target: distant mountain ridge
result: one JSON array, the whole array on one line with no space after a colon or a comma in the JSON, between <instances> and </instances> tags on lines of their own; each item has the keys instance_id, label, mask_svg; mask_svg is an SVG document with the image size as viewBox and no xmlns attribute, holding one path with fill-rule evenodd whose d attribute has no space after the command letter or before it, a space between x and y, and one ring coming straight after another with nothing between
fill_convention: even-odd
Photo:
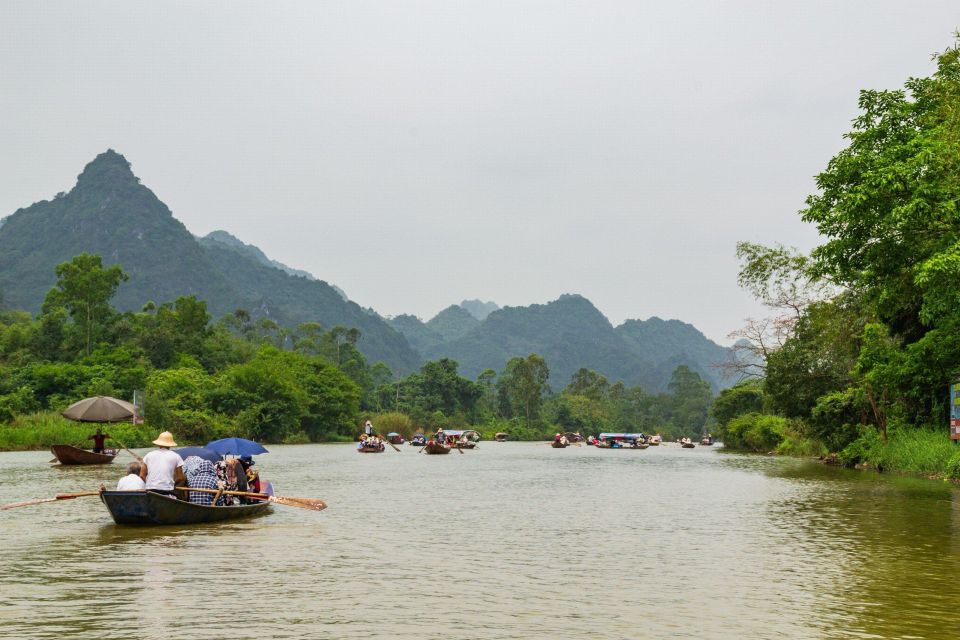
<instances>
[{"instance_id":1,"label":"distant mountain ridge","mask_svg":"<svg viewBox=\"0 0 960 640\"><path fill-rule=\"evenodd\" d=\"M463 322L464 310L453 305L425 323L410 314L391 319L391 326L407 336L416 349L427 359L449 357L457 361L463 374L474 377L487 368L499 371L511 357L537 353L545 358L551 370L550 383L555 390L564 387L579 368L586 367L602 373L613 381L621 380L628 384L639 384L648 391L664 391L676 366L686 365L707 380L716 391L733 384L715 365L728 360L729 350L711 341L693 326L677 320L665 320L655 317L645 320L629 320L616 327L583 296L568 293L547 304L522 307L505 307L492 312L483 321ZM438 326L447 327L446 333L439 331ZM462 319L458 325L454 318Z\"/></svg>"}]
</instances>

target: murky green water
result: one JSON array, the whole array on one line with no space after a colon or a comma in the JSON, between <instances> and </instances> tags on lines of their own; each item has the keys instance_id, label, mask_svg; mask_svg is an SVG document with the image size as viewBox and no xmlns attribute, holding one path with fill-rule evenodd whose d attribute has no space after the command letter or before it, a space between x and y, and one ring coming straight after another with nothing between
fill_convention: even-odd
<instances>
[{"instance_id":1,"label":"murky green water","mask_svg":"<svg viewBox=\"0 0 960 640\"><path fill-rule=\"evenodd\" d=\"M465 455L426 456L405 445L400 453L358 455L351 446L276 446L258 462L281 494L324 498L331 506L322 514L278 506L271 515L253 521L181 528L117 527L95 497L0 512L0 637L10 638L464 638L960 638L956 614L960 573L960 492L945 484L829 469L813 463L663 446L642 451L597 450L590 447L557 450L536 443L485 443ZM0 453L0 503L90 489L115 482L123 466L60 468L47 465L48 453Z\"/></svg>"}]
</instances>

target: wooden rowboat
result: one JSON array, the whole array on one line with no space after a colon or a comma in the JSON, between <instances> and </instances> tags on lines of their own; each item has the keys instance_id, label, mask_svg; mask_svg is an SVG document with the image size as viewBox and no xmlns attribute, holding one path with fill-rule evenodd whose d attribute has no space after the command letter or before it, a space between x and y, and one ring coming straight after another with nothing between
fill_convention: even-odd
<instances>
[{"instance_id":1,"label":"wooden rowboat","mask_svg":"<svg viewBox=\"0 0 960 640\"><path fill-rule=\"evenodd\" d=\"M111 463L117 454L117 450L107 450L113 453L98 453L68 445L53 445L49 448L60 464L67 465L77 465L100 464Z\"/></svg>"},{"instance_id":2,"label":"wooden rowboat","mask_svg":"<svg viewBox=\"0 0 960 640\"><path fill-rule=\"evenodd\" d=\"M565 448L570 445L568 445L556 440L551 443L552 448Z\"/></svg>"},{"instance_id":3,"label":"wooden rowboat","mask_svg":"<svg viewBox=\"0 0 960 640\"><path fill-rule=\"evenodd\" d=\"M691 442L686 442L688 443L681 443L681 447L684 448L695 448L695 444Z\"/></svg>"},{"instance_id":4,"label":"wooden rowboat","mask_svg":"<svg viewBox=\"0 0 960 640\"><path fill-rule=\"evenodd\" d=\"M357 449L361 453L382 453L386 448L378 445L370 446L365 445Z\"/></svg>"},{"instance_id":5,"label":"wooden rowboat","mask_svg":"<svg viewBox=\"0 0 960 640\"><path fill-rule=\"evenodd\" d=\"M228 506L212 506L195 504L150 491L101 491L100 497L117 524L153 525L181 525L216 522L263 515L271 510L272 504L268 502Z\"/></svg>"},{"instance_id":6,"label":"wooden rowboat","mask_svg":"<svg viewBox=\"0 0 960 640\"><path fill-rule=\"evenodd\" d=\"M428 454L449 454L452 448L452 447L432 441L429 441L424 447L423 451Z\"/></svg>"}]
</instances>

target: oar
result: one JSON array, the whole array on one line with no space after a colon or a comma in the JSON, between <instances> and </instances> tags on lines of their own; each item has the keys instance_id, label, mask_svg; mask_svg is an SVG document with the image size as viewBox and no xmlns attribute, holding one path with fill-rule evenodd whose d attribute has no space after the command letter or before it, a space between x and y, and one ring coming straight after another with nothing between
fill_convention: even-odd
<instances>
[{"instance_id":1,"label":"oar","mask_svg":"<svg viewBox=\"0 0 960 640\"><path fill-rule=\"evenodd\" d=\"M456 448L461 455L463 455L463 451L461 447L458 445Z\"/></svg>"},{"instance_id":2,"label":"oar","mask_svg":"<svg viewBox=\"0 0 960 640\"><path fill-rule=\"evenodd\" d=\"M221 494L255 498L283 505L317 511L324 510L327 506L325 502L319 499L295 497L273 496L267 494L236 491L223 491ZM217 494L222 491L203 488L181 487L175 487L178 490Z\"/></svg>"},{"instance_id":3,"label":"oar","mask_svg":"<svg viewBox=\"0 0 960 640\"><path fill-rule=\"evenodd\" d=\"M391 442L390 442L389 438L384 438L380 436L382 440L388 443L395 451L400 452L400 450Z\"/></svg>"},{"instance_id":4,"label":"oar","mask_svg":"<svg viewBox=\"0 0 960 640\"><path fill-rule=\"evenodd\" d=\"M138 461L142 462L143 458L128 448L116 439L112 437L110 439L114 441L117 444L123 449L135 457Z\"/></svg>"},{"instance_id":5,"label":"oar","mask_svg":"<svg viewBox=\"0 0 960 640\"><path fill-rule=\"evenodd\" d=\"M89 496L99 495L99 491L95 492L86 492L67 494L59 494L53 498L38 499L12 503L0 506L0 509L5 510L21 507L70 499Z\"/></svg>"}]
</instances>

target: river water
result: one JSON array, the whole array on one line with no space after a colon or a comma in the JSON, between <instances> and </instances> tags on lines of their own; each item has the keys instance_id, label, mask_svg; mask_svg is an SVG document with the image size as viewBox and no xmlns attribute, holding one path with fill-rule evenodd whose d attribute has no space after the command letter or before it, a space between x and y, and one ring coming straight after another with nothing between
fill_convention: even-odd
<instances>
[{"instance_id":1,"label":"river water","mask_svg":"<svg viewBox=\"0 0 960 640\"><path fill-rule=\"evenodd\" d=\"M116 527L96 496L0 512L0 637L9 638L420 638L959 638L960 492L948 484L827 468L812 462L731 454L708 448L686 450L670 445L639 451L572 447L560 450L537 443L482 443L477 450L444 456L420 455L414 447L359 456L351 445L278 446L257 459L263 477L273 481L278 494L324 498L330 507L319 513L279 506L268 516L243 522L170 528ZM47 452L0 453L0 503L113 485L123 469L119 463L104 467L50 467Z\"/></svg>"}]
</instances>

